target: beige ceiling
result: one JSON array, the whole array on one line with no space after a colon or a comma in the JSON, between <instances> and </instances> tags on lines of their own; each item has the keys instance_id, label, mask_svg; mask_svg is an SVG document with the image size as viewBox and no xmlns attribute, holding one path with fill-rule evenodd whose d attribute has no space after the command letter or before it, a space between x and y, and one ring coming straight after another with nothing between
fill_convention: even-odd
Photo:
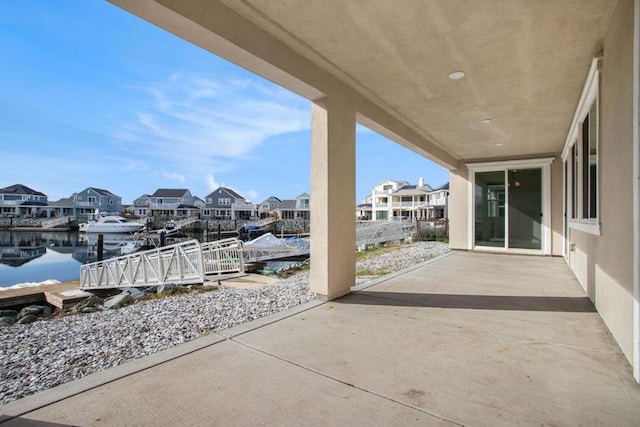
<instances>
[{"instance_id":1,"label":"beige ceiling","mask_svg":"<svg viewBox=\"0 0 640 427\"><path fill-rule=\"evenodd\" d=\"M230 10L260 29L315 66L346 84L454 158L463 160L549 154L561 151L593 57L601 53L603 35L615 2L611 0L229 0L222 0L225 10ZM203 1L185 1L157 0L168 8L185 10L178 13L209 29L233 25L228 19L217 22L211 15L221 11ZM179 26L163 25L172 31L224 56L225 49L214 49L201 37L193 36ZM245 44L245 49L262 49L264 59L271 49L264 37ZM447 78L452 71L465 71L466 77L455 81ZM237 32L248 32L251 27L241 27L234 21ZM138 11L133 12L149 19L152 14ZM227 34L235 30L222 28L218 34ZM242 34L232 42L243 44ZM278 51L272 51L276 62L280 60ZM150 18L162 26L162 19ZM492 120L489 125L481 122L488 118ZM112 0L118 4L128 0ZM252 69L260 73L260 66Z\"/></svg>"}]
</instances>

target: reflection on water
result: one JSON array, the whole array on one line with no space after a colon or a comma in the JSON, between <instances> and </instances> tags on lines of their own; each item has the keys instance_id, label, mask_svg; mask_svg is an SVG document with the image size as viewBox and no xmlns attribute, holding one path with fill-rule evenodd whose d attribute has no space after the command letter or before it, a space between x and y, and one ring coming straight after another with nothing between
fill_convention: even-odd
<instances>
[{"instance_id":1,"label":"reflection on water","mask_svg":"<svg viewBox=\"0 0 640 427\"><path fill-rule=\"evenodd\" d=\"M93 236L79 233L55 232L7 232L0 232L0 288L28 282L39 282L50 279L54 279L64 282L79 279L80 264L97 261L97 235ZM114 239L124 239L124 235L105 237L104 252L104 259L119 256L121 252Z\"/></svg>"},{"instance_id":2,"label":"reflection on water","mask_svg":"<svg viewBox=\"0 0 640 427\"><path fill-rule=\"evenodd\" d=\"M38 282L50 279L56 279L62 281L78 280L80 262L73 259L74 253L83 250L77 233L9 232L0 232L0 286L4 287L26 282Z\"/></svg>"}]
</instances>

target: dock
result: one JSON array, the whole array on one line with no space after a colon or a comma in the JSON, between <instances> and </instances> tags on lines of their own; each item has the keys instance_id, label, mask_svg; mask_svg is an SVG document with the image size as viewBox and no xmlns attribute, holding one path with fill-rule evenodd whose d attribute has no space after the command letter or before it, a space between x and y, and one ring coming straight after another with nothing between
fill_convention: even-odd
<instances>
[{"instance_id":1,"label":"dock","mask_svg":"<svg viewBox=\"0 0 640 427\"><path fill-rule=\"evenodd\" d=\"M90 295L88 293L80 291L80 285L79 281L62 283L10 289L0 291L0 309L30 304L38 304L47 303L61 309L68 308Z\"/></svg>"}]
</instances>

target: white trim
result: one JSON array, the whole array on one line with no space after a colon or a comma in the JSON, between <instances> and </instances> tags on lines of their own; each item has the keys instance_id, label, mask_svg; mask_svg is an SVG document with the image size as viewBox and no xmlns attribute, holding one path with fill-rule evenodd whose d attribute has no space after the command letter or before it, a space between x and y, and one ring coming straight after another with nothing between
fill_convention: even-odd
<instances>
[{"instance_id":1,"label":"white trim","mask_svg":"<svg viewBox=\"0 0 640 427\"><path fill-rule=\"evenodd\" d=\"M633 59L633 200L633 221L634 225L633 236L633 277L634 301L633 308L634 316L633 333L634 337L633 358L633 371L635 380L640 383L640 265L640 171L640 56L640 0L635 0L634 5L634 36Z\"/></svg>"},{"instance_id":2,"label":"white trim","mask_svg":"<svg viewBox=\"0 0 640 427\"><path fill-rule=\"evenodd\" d=\"M568 161L566 160L562 160L562 195L563 199L562 203L563 207L562 230L562 253L563 257L567 263L569 263L569 259L568 242L569 244L568 233L569 228L568 225L568 203L567 205L568 195Z\"/></svg>"},{"instance_id":3,"label":"white trim","mask_svg":"<svg viewBox=\"0 0 640 427\"><path fill-rule=\"evenodd\" d=\"M586 222L586 220L581 221L574 219L569 219L569 228L572 229L591 234L600 236L600 224L597 222Z\"/></svg>"},{"instance_id":4,"label":"white trim","mask_svg":"<svg viewBox=\"0 0 640 427\"><path fill-rule=\"evenodd\" d=\"M497 253L513 254L522 255L530 255L544 256L549 255L540 250L531 249L509 248L485 246L476 246L473 250L478 252Z\"/></svg>"},{"instance_id":5,"label":"white trim","mask_svg":"<svg viewBox=\"0 0 640 427\"><path fill-rule=\"evenodd\" d=\"M468 233L467 246L470 251L476 249L488 251L494 250L504 251L510 253L522 253L551 255L551 164L555 158L551 157L544 158L517 160L488 162L468 163L466 165L469 173L468 184L468 205L469 209L468 218ZM505 182L507 182L507 170L516 168L542 168L542 178L542 206L543 220L541 225L542 229L542 243L541 250L526 250L511 248L507 249L508 235L508 227L505 227L505 248L475 246L474 242L475 228L475 172L505 171ZM508 212L505 212L505 224L508 224ZM506 200L508 200L508 188L506 191Z\"/></svg>"},{"instance_id":6,"label":"white trim","mask_svg":"<svg viewBox=\"0 0 640 427\"><path fill-rule=\"evenodd\" d=\"M598 93L599 85L599 74L600 58L594 58L592 61L588 76L575 112L562 152L561 158L566 161L571 146L577 139L580 127L579 125L582 119L589 111L592 103Z\"/></svg>"},{"instance_id":7,"label":"white trim","mask_svg":"<svg viewBox=\"0 0 640 427\"><path fill-rule=\"evenodd\" d=\"M581 172L577 184L577 194L573 194L574 187L565 183L564 162L567 162L570 177L573 184L575 161L574 157L570 158L572 147L576 147L579 159L578 163L582 167L584 155L580 141L582 140L580 133L582 128L582 123L590 112L592 104L596 101L596 126L598 135L597 146L598 158L600 154L600 118L599 93L599 68L601 64L600 58L594 58L584 87L569 130L561 156L563 163L563 194L564 217L562 222L569 221L568 228L595 235L600 235L600 227L599 220L600 216L599 199L596 203L596 218L582 218L584 176ZM568 198L573 210L574 197L578 196L576 206L580 214L576 219L571 216L576 213L569 214L566 204ZM563 236L567 228L563 226ZM569 236L564 236L565 241Z\"/></svg>"},{"instance_id":8,"label":"white trim","mask_svg":"<svg viewBox=\"0 0 640 427\"><path fill-rule=\"evenodd\" d=\"M469 171L478 172L496 171L506 169L528 168L537 167L542 167L546 165L550 165L555 159L554 157L547 157L545 158L538 158L519 160L496 161L492 162L487 162L467 163L466 165Z\"/></svg>"},{"instance_id":9,"label":"white trim","mask_svg":"<svg viewBox=\"0 0 640 427\"><path fill-rule=\"evenodd\" d=\"M468 224L467 228L468 232L467 241L467 250L473 250L474 245L475 223L474 219L475 217L474 209L475 179L475 172L469 169L468 171L467 190Z\"/></svg>"}]
</instances>

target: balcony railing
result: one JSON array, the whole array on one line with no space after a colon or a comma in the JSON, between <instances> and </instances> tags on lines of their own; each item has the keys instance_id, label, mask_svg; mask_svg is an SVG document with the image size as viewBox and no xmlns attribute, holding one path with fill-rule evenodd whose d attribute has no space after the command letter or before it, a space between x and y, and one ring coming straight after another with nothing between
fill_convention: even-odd
<instances>
[{"instance_id":1,"label":"balcony railing","mask_svg":"<svg viewBox=\"0 0 640 427\"><path fill-rule=\"evenodd\" d=\"M92 202L86 201L75 201L74 204L75 207L98 207L101 205L99 201L90 201Z\"/></svg>"},{"instance_id":2,"label":"balcony railing","mask_svg":"<svg viewBox=\"0 0 640 427\"><path fill-rule=\"evenodd\" d=\"M253 204L249 203L235 203L231 204L231 209L236 211L239 210L252 211L257 210L257 206Z\"/></svg>"},{"instance_id":3,"label":"balcony railing","mask_svg":"<svg viewBox=\"0 0 640 427\"><path fill-rule=\"evenodd\" d=\"M414 207L425 204L425 202L417 201L415 202L392 202L392 207Z\"/></svg>"},{"instance_id":4,"label":"balcony railing","mask_svg":"<svg viewBox=\"0 0 640 427\"><path fill-rule=\"evenodd\" d=\"M155 203L151 202L153 203L149 203L149 208L152 209L176 209L181 203L178 202L174 203Z\"/></svg>"}]
</instances>

